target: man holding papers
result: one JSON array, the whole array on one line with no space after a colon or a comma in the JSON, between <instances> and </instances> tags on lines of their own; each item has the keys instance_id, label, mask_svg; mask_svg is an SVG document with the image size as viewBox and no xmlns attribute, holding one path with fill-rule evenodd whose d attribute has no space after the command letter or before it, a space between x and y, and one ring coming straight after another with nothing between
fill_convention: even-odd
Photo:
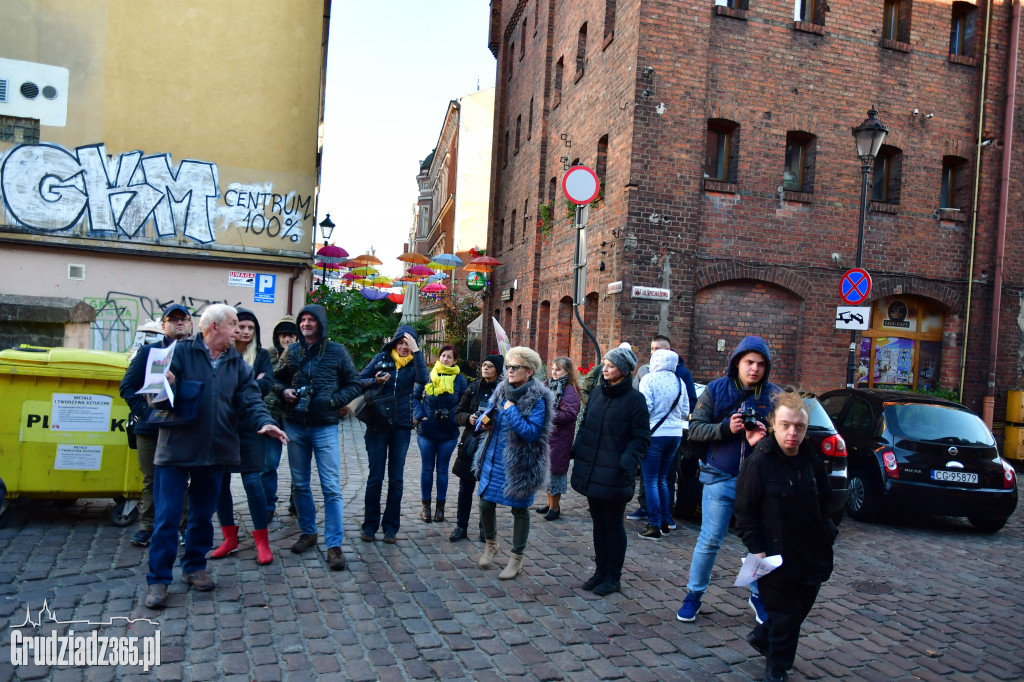
<instances>
[{"instance_id":1,"label":"man holding papers","mask_svg":"<svg viewBox=\"0 0 1024 682\"><path fill-rule=\"evenodd\" d=\"M774 410L770 418L771 434L762 423L757 430L747 430L746 440L755 449L741 464L736 486L735 509L737 533L751 553L760 557L781 555L783 564L757 581L768 618L752 630L746 640L767 659L764 680L785 680L794 662L800 627L812 607L822 583L830 577L833 569L833 543L838 532L828 514L831 489L823 463L805 440L809 417L803 398L795 392L779 393L773 400Z\"/></svg>"}]
</instances>

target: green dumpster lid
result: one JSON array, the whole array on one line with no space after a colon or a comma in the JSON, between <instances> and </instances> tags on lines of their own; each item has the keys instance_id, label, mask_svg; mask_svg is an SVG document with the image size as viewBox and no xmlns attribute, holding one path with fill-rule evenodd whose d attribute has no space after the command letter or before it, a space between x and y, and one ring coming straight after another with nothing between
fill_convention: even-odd
<instances>
[{"instance_id":1,"label":"green dumpster lid","mask_svg":"<svg viewBox=\"0 0 1024 682\"><path fill-rule=\"evenodd\" d=\"M123 375L128 363L128 354L108 351L62 348L46 349L11 349L0 351L0 373L15 374L31 374L51 376L69 376L105 378L119 377Z\"/></svg>"}]
</instances>

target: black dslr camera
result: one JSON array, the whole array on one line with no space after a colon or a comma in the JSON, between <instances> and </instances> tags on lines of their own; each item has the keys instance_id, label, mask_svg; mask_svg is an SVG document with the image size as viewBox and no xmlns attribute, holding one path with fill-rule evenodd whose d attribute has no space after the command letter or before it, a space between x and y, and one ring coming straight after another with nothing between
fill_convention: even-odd
<instances>
[{"instance_id":1,"label":"black dslr camera","mask_svg":"<svg viewBox=\"0 0 1024 682\"><path fill-rule=\"evenodd\" d=\"M293 410L295 413L304 413L308 412L313 394L313 390L312 386L307 385L295 388L295 393L298 400Z\"/></svg>"},{"instance_id":2,"label":"black dslr camera","mask_svg":"<svg viewBox=\"0 0 1024 682\"><path fill-rule=\"evenodd\" d=\"M375 368L378 373L381 372L390 373L396 371L396 364L392 359L388 358L382 358L377 364L376 368Z\"/></svg>"},{"instance_id":3,"label":"black dslr camera","mask_svg":"<svg viewBox=\"0 0 1024 682\"><path fill-rule=\"evenodd\" d=\"M442 422L446 422L449 418L449 414L447 410L435 410L433 416L436 421Z\"/></svg>"},{"instance_id":4,"label":"black dslr camera","mask_svg":"<svg viewBox=\"0 0 1024 682\"><path fill-rule=\"evenodd\" d=\"M747 407L738 413L742 416L744 429L748 431L753 431L758 429L759 420L756 409L752 407Z\"/></svg>"}]
</instances>

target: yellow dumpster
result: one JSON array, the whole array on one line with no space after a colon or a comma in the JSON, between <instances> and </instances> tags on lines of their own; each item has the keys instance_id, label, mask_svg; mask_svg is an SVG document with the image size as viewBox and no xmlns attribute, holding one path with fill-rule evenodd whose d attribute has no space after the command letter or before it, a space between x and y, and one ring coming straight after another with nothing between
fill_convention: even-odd
<instances>
[{"instance_id":1,"label":"yellow dumpster","mask_svg":"<svg viewBox=\"0 0 1024 682\"><path fill-rule=\"evenodd\" d=\"M110 513L111 521L120 526L132 525L138 518L137 500L141 498L142 478L135 451L129 449L126 430L129 408L119 395L119 385L127 366L128 354L64 348L0 350L0 476L6 484L9 500L24 498L64 499L112 497L116 503Z\"/></svg>"}]
</instances>

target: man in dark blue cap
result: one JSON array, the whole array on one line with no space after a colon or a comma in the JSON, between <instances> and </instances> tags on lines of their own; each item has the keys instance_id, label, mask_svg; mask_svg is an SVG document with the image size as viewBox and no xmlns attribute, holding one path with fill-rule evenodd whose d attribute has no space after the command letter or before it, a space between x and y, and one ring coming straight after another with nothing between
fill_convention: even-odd
<instances>
[{"instance_id":1,"label":"man in dark blue cap","mask_svg":"<svg viewBox=\"0 0 1024 682\"><path fill-rule=\"evenodd\" d=\"M153 491L154 475L154 456L157 444L158 428L147 423L151 409L146 399L135 392L143 386L149 350L154 347L165 348L173 342L185 339L192 335L192 320L190 311L182 304L173 304L164 309L161 320L164 337L161 341L141 347L131 361L120 386L120 395L129 404L132 419L136 420L132 428L136 439L139 465L143 475L143 494L139 518L139 529L130 542L137 547L146 547L150 544L154 523ZM181 530L185 528L187 511L187 500L181 522Z\"/></svg>"}]
</instances>

